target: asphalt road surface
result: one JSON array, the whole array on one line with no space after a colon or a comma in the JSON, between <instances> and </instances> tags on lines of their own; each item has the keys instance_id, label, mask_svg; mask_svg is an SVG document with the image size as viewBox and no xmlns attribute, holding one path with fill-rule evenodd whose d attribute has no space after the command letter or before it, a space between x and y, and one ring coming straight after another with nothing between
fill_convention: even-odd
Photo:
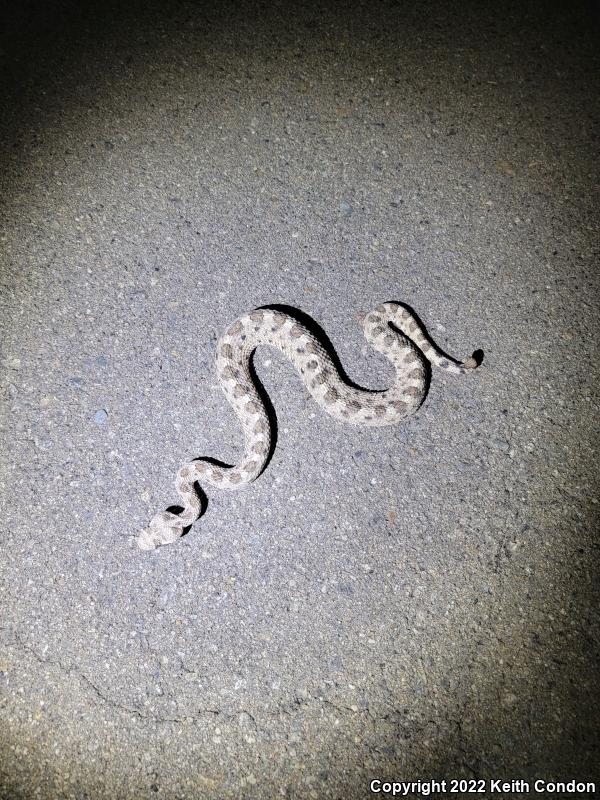
<instances>
[{"instance_id":1,"label":"asphalt road surface","mask_svg":"<svg viewBox=\"0 0 600 800\"><path fill-rule=\"evenodd\" d=\"M0 795L2 799L369 798L371 781L483 780L484 797L517 797L516 785L494 792L492 780L536 781L600 781L598 641L598 15L593 5L534 2L209 3L84 3L22 3L2 13L0 137ZM480 347L484 364L468 377L433 371L429 395L418 413L396 428L358 429L337 424L312 401L283 355L264 348L257 351L255 367L278 415L278 447L261 479L238 493L210 491L207 512L181 541L153 552L140 552L134 539L152 516L177 501L172 482L181 463L204 454L232 461L240 451L242 432L218 387L214 366L216 336L241 313L274 302L302 310L323 327L352 381L381 389L392 379L390 365L364 342L356 316L385 300L403 301L417 312L440 347L459 358Z\"/></svg>"}]
</instances>

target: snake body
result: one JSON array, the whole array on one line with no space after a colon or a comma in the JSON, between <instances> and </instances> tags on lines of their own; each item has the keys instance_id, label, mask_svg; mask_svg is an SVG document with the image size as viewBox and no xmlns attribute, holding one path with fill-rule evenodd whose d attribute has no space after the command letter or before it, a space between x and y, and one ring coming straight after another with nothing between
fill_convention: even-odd
<instances>
[{"instance_id":1,"label":"snake body","mask_svg":"<svg viewBox=\"0 0 600 800\"><path fill-rule=\"evenodd\" d=\"M294 365L310 394L329 415L342 422L362 426L381 426L394 425L415 412L423 401L427 390L426 359L432 364L454 374L463 374L477 367L477 361L472 357L463 362L451 360L434 346L410 311L398 303L385 302L360 318L367 342L391 361L396 371L395 381L389 389L376 392L354 387L344 381L329 355L312 332L294 317L275 309L261 308L239 317L218 340L216 360L219 382L243 429L245 445L242 457L232 466L217 465L210 460L199 459L183 465L176 476L176 490L183 504L183 511L177 514L167 511L157 514L137 539L139 547L148 550L173 542L200 516L202 505L194 486L196 481L223 489L236 489L255 480L266 466L271 448L271 422L251 373L251 358L258 345L269 344L281 350Z\"/></svg>"}]
</instances>

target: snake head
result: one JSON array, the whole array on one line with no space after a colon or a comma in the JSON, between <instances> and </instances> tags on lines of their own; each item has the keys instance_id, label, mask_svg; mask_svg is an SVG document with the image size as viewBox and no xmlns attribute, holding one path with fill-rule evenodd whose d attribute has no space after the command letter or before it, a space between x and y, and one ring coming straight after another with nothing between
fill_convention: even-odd
<instances>
[{"instance_id":1,"label":"snake head","mask_svg":"<svg viewBox=\"0 0 600 800\"><path fill-rule=\"evenodd\" d=\"M136 541L137 541L138 547L142 550L146 550L148 551L156 549L159 545L155 540L148 528L140 531Z\"/></svg>"}]
</instances>

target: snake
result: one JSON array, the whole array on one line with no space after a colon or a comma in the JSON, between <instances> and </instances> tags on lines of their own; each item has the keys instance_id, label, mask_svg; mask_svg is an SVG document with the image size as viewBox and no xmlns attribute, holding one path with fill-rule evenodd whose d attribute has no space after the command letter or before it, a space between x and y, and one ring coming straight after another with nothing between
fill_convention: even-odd
<instances>
[{"instance_id":1,"label":"snake","mask_svg":"<svg viewBox=\"0 0 600 800\"><path fill-rule=\"evenodd\" d=\"M155 515L145 529L138 534L137 543L142 550L151 550L176 541L202 514L203 504L195 484L206 484L221 489L236 490L254 481L264 470L271 455L274 427L253 373L252 359L257 346L270 345L278 349L290 360L311 396L324 411L336 420L355 426L376 427L396 425L417 411L426 396L428 388L429 364L455 375L469 373L480 365L475 353L464 361L458 361L446 355L435 345L411 310L399 302L385 302L359 317L365 338L374 349L387 357L395 369L395 379L390 388L378 391L361 388L348 382L316 334L298 318L277 308L261 307L241 316L228 327L217 342L216 362L219 384L241 424L244 435L244 451L235 465L223 465L210 458L199 458L182 465L177 474L174 486L183 506L180 512L164 511Z\"/></svg>"}]
</instances>

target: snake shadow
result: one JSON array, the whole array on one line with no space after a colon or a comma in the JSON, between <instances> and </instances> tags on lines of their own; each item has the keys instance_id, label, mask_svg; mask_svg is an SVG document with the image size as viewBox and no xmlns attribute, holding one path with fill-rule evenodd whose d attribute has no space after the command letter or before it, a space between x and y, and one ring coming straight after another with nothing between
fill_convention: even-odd
<instances>
[{"instance_id":1,"label":"snake shadow","mask_svg":"<svg viewBox=\"0 0 600 800\"><path fill-rule=\"evenodd\" d=\"M312 317L298 308L285 304L270 304L259 307L263 310L277 311L291 317L304 326L318 341L328 355L343 381L352 388L377 394L379 390L368 389L353 381L347 373L327 333ZM268 394L256 372L254 361L255 353L250 357L249 368L252 379L266 411L271 429L271 443L265 463L257 478L266 470L275 452L278 436L278 425L276 412ZM426 326L415 310L408 304L393 300L405 308L417 321L430 344L443 356L451 361L455 360L453 356L445 353L429 335ZM195 482L194 487L201 504L198 519L204 515L208 506L208 496L199 483ZM208 456L198 456L191 461L201 460L221 468L229 468L233 465ZM426 376L425 399L429 391L431 380L431 363L424 357ZM483 350L476 350L472 355L478 366L483 362ZM176 505L168 507L169 512L177 514L183 512L183 507ZM183 528L182 537L188 534L191 529L192 525ZM392 323L392 329L401 332Z\"/></svg>"}]
</instances>

